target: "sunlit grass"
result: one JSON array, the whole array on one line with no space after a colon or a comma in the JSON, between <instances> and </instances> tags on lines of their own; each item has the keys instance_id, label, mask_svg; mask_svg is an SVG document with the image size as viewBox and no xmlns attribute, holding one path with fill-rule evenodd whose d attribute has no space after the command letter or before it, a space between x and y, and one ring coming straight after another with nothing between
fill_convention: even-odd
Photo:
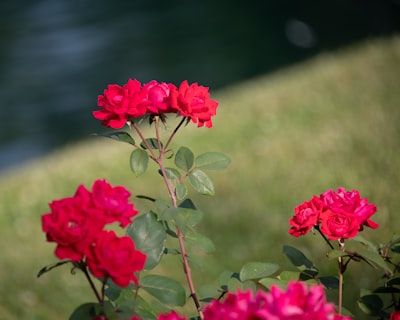
<instances>
[{"instance_id":1,"label":"sunlit grass","mask_svg":"<svg viewBox=\"0 0 400 320\"><path fill-rule=\"evenodd\" d=\"M215 241L218 250L205 261L205 272L194 270L197 283L209 282L224 269L238 270L245 261L273 261L289 266L281 252L284 243L299 247L322 267L327 262L324 257L326 249L316 236L309 235L300 239L292 239L287 232L287 221L296 205L330 188L341 186L350 189L359 189L362 195L378 206L379 212L375 219L382 226L374 231L366 230L363 235L373 240L386 240L398 230L400 205L399 193L400 179L400 38L368 42L341 52L323 54L312 60L274 74L247 81L213 94L221 103L212 129L196 128L192 123L177 135L174 146L190 146L195 152L220 151L227 153L232 159L231 167L221 172L209 172L216 185L216 197L203 197L192 192L191 196L206 215L200 230ZM80 274L71 275L66 267L61 267L36 280L36 273L43 266L56 261L53 255L54 245L45 242L40 223L40 215L48 210L47 204L54 199L72 195L78 185L82 183L89 187L96 178L105 178L113 184L124 184L134 193L166 198L166 191L153 165L143 177L135 178L129 169L130 146L110 140L92 137L76 145L68 146L11 172L3 173L0 180L0 212L2 261L0 265L0 314L2 319L44 319L67 318L71 311L80 303L94 300ZM171 262L174 257L166 257L167 267L157 271L180 277L176 272L179 262ZM141 200L134 200L142 211L150 208L151 204ZM355 287L354 282L361 280L346 278L349 287ZM363 285L368 286L373 279L363 277ZM369 267L362 265L362 272L369 272ZM173 126L169 124L166 130L172 130ZM344 305L353 310L353 304Z\"/></svg>"}]
</instances>

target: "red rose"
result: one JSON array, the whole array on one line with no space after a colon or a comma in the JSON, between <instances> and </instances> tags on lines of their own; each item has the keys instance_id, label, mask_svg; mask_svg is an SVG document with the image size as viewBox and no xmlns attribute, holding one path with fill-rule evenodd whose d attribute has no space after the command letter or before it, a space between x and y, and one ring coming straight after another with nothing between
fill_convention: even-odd
<instances>
[{"instance_id":1,"label":"red rose","mask_svg":"<svg viewBox=\"0 0 400 320\"><path fill-rule=\"evenodd\" d=\"M124 287L128 286L131 281L137 283L137 278L135 272L142 270L144 267L146 259L146 255L140 251L136 250L133 241L129 236L117 237L114 231L102 231L97 237L94 243L90 248L87 255L86 263L93 275L100 278L110 277L118 286Z\"/></svg>"},{"instance_id":2,"label":"red rose","mask_svg":"<svg viewBox=\"0 0 400 320\"><path fill-rule=\"evenodd\" d=\"M173 311L170 312L165 314L159 314L157 318L157 320L186 320L186 317L180 316L177 312Z\"/></svg>"},{"instance_id":3,"label":"red rose","mask_svg":"<svg viewBox=\"0 0 400 320\"><path fill-rule=\"evenodd\" d=\"M60 200L56 200L49 204L51 212L42 215L42 227L46 235L48 241L58 243L54 254L60 259L68 259L74 261L78 261L82 259L87 249L104 225L104 221L101 210L100 211L91 205L90 192L80 185L74 197L65 198Z\"/></svg>"},{"instance_id":4,"label":"red rose","mask_svg":"<svg viewBox=\"0 0 400 320\"><path fill-rule=\"evenodd\" d=\"M131 223L131 218L135 216L139 212L134 209L134 205L129 202L130 193L125 187L121 186L112 187L109 183L104 180L98 180L93 184L92 191L92 197L94 205L98 207L101 211L102 209L106 223L111 223L116 221L120 222L121 227L124 227Z\"/></svg>"},{"instance_id":5,"label":"red rose","mask_svg":"<svg viewBox=\"0 0 400 320\"><path fill-rule=\"evenodd\" d=\"M154 80L143 86L143 90L146 94L144 102L149 113L157 114L164 113L168 113L175 112L175 110L171 108L171 99L170 94L171 88L177 88L172 84L168 84L164 82L160 83Z\"/></svg>"},{"instance_id":6,"label":"red rose","mask_svg":"<svg viewBox=\"0 0 400 320\"><path fill-rule=\"evenodd\" d=\"M323 203L318 197L314 196L311 201L307 201L300 205L295 208L295 214L289 221L290 225L292 226L289 231L290 235L297 237L305 234L317 224L319 220L319 217L323 207Z\"/></svg>"},{"instance_id":7,"label":"red rose","mask_svg":"<svg viewBox=\"0 0 400 320\"><path fill-rule=\"evenodd\" d=\"M146 106L142 103L144 98L145 92L142 91L141 83L137 80L129 79L127 84L122 87L116 84L108 85L107 89L104 90L104 94L98 96L98 106L103 110L94 111L93 116L97 119L102 120L103 125L116 129L122 128L130 118L137 118L143 116L146 112Z\"/></svg>"},{"instance_id":8,"label":"red rose","mask_svg":"<svg viewBox=\"0 0 400 320\"><path fill-rule=\"evenodd\" d=\"M173 88L171 90L171 107L185 117L190 117L193 122L198 124L198 127L205 126L209 128L212 127L212 122L211 117L215 115L218 104L215 100L210 99L210 95L207 87L200 86L196 83L189 85L187 79L180 84L179 89Z\"/></svg>"},{"instance_id":9,"label":"red rose","mask_svg":"<svg viewBox=\"0 0 400 320\"><path fill-rule=\"evenodd\" d=\"M390 316L390 320L400 320L400 311L395 311L391 313Z\"/></svg>"},{"instance_id":10,"label":"red rose","mask_svg":"<svg viewBox=\"0 0 400 320\"><path fill-rule=\"evenodd\" d=\"M355 215L341 212L335 212L329 209L322 212L320 216L321 220L321 224L320 229L323 234L332 240L345 239L355 237L360 229L360 225L358 220Z\"/></svg>"},{"instance_id":11,"label":"red rose","mask_svg":"<svg viewBox=\"0 0 400 320\"><path fill-rule=\"evenodd\" d=\"M324 203L326 207L336 212L339 212L356 215L362 230L362 225L364 225L375 229L380 225L369 219L371 216L377 212L376 206L368 203L368 199L362 198L357 190L347 191L343 188L338 188L337 192L330 190L321 195L321 199Z\"/></svg>"}]
</instances>

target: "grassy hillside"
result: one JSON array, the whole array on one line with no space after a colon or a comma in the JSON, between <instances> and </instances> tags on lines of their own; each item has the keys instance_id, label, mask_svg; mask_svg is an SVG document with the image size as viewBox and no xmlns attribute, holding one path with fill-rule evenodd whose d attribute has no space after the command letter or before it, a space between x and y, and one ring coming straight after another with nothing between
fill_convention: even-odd
<instances>
[{"instance_id":1,"label":"grassy hillside","mask_svg":"<svg viewBox=\"0 0 400 320\"><path fill-rule=\"evenodd\" d=\"M363 235L373 240L386 240L395 232L400 233L400 77L400 37L365 42L342 51L323 54L309 61L264 77L250 80L212 94L221 103L212 129L196 128L193 124L186 127L177 137L174 146L188 145L198 153L209 151L221 151L230 155L233 163L227 170L210 174L216 185L216 197L191 196L206 215L201 230L216 242L217 250L207 261L205 273L195 270L197 282L208 281L225 269L238 270L243 263L250 260L273 261L288 265L281 252L285 243L301 248L322 267L325 263L324 253L326 249L316 236L309 235L300 239L293 239L288 234L288 219L292 214L294 206L330 188L341 186L350 189L359 189L362 195L377 205L379 211L375 219L382 226L375 231L366 230ZM156 197L167 196L158 175L150 170L143 177L135 178L129 169L130 146L107 139L89 138L79 144L68 146L42 158L0 176L0 227L2 260L0 264L0 319L65 319L78 304L93 300L80 274L71 276L67 268L61 267L37 280L36 273L42 266L56 261L53 255L54 245L45 242L40 223L40 215L48 210L47 204L54 199L71 195L81 182L89 187L96 178L106 178L113 184L124 184L135 194L144 194ZM369 286L373 277L346 278L349 287L354 287L354 282L361 281L363 286ZM168 258L164 269L158 271L173 274L178 264ZM137 200L137 206L143 210L148 209L148 203ZM350 309L354 308L349 299L344 304ZM370 272L364 264L360 270ZM348 297L354 297L355 292L350 292Z\"/></svg>"}]
</instances>

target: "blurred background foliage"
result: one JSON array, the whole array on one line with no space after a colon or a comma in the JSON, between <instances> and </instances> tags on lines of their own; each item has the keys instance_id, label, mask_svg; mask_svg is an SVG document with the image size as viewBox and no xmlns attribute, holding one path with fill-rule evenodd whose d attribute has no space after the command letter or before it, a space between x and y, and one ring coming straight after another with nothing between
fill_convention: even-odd
<instances>
[{"instance_id":1,"label":"blurred background foliage","mask_svg":"<svg viewBox=\"0 0 400 320\"><path fill-rule=\"evenodd\" d=\"M124 184L135 194L166 197L162 183L154 171L136 179L129 169L130 146L109 140L90 137L90 133L106 131L91 115L96 106L97 97L108 83L123 83L131 76L145 82L152 79L178 83L184 79L211 86L211 95L221 103L211 130L188 125L176 138L174 146L187 145L196 152L221 151L231 156L233 162L227 170L210 174L216 185L216 197L202 197L192 193L194 202L206 213L200 230L216 242L217 251L205 260L204 270L194 270L197 284L214 283L215 276L226 269L237 271L246 261L270 261L289 266L281 252L285 243L301 248L321 269L321 273L333 273L336 264L325 260L326 248L320 239L311 235L298 239L291 238L287 232L289 219L296 205L329 188L356 188L378 206L376 221L382 225L377 231L366 230L363 235L373 241L387 241L398 229L400 166L400 82L400 40L396 33L400 24L398 4L394 1L338 1L334 4L303 0L295 3L264 1L243 2L131 1L47 1L2 3L1 35L3 46L0 55L0 115L6 120L1 127L0 226L2 259L0 266L0 319L41 319L66 318L77 304L94 300L80 274L72 275L64 266L36 280L36 272L45 265L54 262L53 245L46 243L40 228L40 215L48 210L49 201L73 194L79 183L90 187L96 178L106 178L113 184ZM344 305L351 310L356 310L357 287L372 287L380 273L360 263L345 279L346 301ZM167 256L157 271L179 278L179 260ZM152 208L146 201L134 199L141 211ZM166 130L173 130L172 116Z\"/></svg>"},{"instance_id":2,"label":"blurred background foliage","mask_svg":"<svg viewBox=\"0 0 400 320\"><path fill-rule=\"evenodd\" d=\"M0 129L0 170L22 162L71 141L75 141L99 128L98 123L91 121L91 114L83 111L96 108L96 98L108 83L123 83L130 77L146 82L154 79L176 83L186 79L210 86L213 90L305 60L319 53L339 48L364 39L391 34L400 29L400 6L397 0L339 0L334 2L313 0L287 1L253 0L249 1L213 0L198 1L122 0L114 1L70 0L3 1L0 5L0 38L2 46L0 53L0 116L5 120Z\"/></svg>"}]
</instances>

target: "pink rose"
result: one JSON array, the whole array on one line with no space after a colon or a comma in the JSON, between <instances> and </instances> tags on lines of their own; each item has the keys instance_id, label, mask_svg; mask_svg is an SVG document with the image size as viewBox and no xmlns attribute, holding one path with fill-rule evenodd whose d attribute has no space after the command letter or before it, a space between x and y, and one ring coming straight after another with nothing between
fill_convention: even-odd
<instances>
[{"instance_id":1,"label":"pink rose","mask_svg":"<svg viewBox=\"0 0 400 320\"><path fill-rule=\"evenodd\" d=\"M395 311L391 313L390 316L390 320L400 320L400 311Z\"/></svg>"},{"instance_id":2,"label":"pink rose","mask_svg":"<svg viewBox=\"0 0 400 320\"><path fill-rule=\"evenodd\" d=\"M98 105L102 110L93 111L93 116L97 119L102 120L103 125L116 129L122 128L130 118L137 118L143 116L146 112L146 107L143 103L145 92L142 91L141 83L137 80L129 79L127 84L122 87L115 84L108 85L107 89L104 90L104 94L98 96Z\"/></svg>"},{"instance_id":3,"label":"pink rose","mask_svg":"<svg viewBox=\"0 0 400 320\"><path fill-rule=\"evenodd\" d=\"M350 320L349 317L342 316L335 314L335 309L333 304L326 301L325 293L322 286L318 285L313 285L309 287L303 282L299 281L289 282L286 291L276 286L272 286L269 292L259 290L255 294L251 290L245 291L239 291L235 294L229 293L224 301L214 300L204 308L204 320L229 320L233 319L250 320L269 320L273 319L280 320L308 320L312 319L319 320L327 320L331 319L342 320Z\"/></svg>"},{"instance_id":4,"label":"pink rose","mask_svg":"<svg viewBox=\"0 0 400 320\"><path fill-rule=\"evenodd\" d=\"M117 221L120 223L121 227L124 227L131 223L131 218L137 215L138 211L135 210L133 204L129 203L130 192L123 186L118 186L112 187L107 181L103 180L98 180L93 184L92 191L92 197L94 205L104 212L105 223L111 223Z\"/></svg>"},{"instance_id":5,"label":"pink rose","mask_svg":"<svg viewBox=\"0 0 400 320\"><path fill-rule=\"evenodd\" d=\"M177 313L174 311L172 311L167 314L162 314L158 315L157 320L186 320L186 317L182 317Z\"/></svg>"},{"instance_id":6,"label":"pink rose","mask_svg":"<svg viewBox=\"0 0 400 320\"><path fill-rule=\"evenodd\" d=\"M46 233L47 241L56 242L57 246L55 250L55 255L60 259L68 259L74 261L78 261L82 259L87 249L104 225L104 221L101 210L94 208L91 204L90 192L82 185L77 188L76 196L53 201L50 205L51 212L42 215L42 230Z\"/></svg>"},{"instance_id":7,"label":"pink rose","mask_svg":"<svg viewBox=\"0 0 400 320\"><path fill-rule=\"evenodd\" d=\"M360 228L359 222L356 216L351 214L340 212L335 212L329 209L320 214L321 224L320 228L321 232L331 240L346 239L351 238L356 236Z\"/></svg>"},{"instance_id":8,"label":"pink rose","mask_svg":"<svg viewBox=\"0 0 400 320\"><path fill-rule=\"evenodd\" d=\"M318 197L314 196L311 201L307 201L300 205L295 208L295 214L289 221L290 225L292 226L289 231L290 235L297 237L305 234L316 225L318 224L320 215L323 207L323 203Z\"/></svg>"},{"instance_id":9,"label":"pink rose","mask_svg":"<svg viewBox=\"0 0 400 320\"><path fill-rule=\"evenodd\" d=\"M212 116L216 115L216 110L219 103L214 100L210 99L210 95L207 87L200 86L196 83L189 85L187 79L181 83L178 89L174 88L171 89L171 107L185 117L190 117L193 122L198 124L198 127L205 126L209 128L212 127Z\"/></svg>"},{"instance_id":10,"label":"pink rose","mask_svg":"<svg viewBox=\"0 0 400 320\"><path fill-rule=\"evenodd\" d=\"M159 83L155 80L151 81L143 86L143 90L146 95L143 103L145 104L148 112L153 114L170 113L177 111L171 108L171 101L170 92L172 88L177 89L173 84L168 84L164 82Z\"/></svg>"},{"instance_id":11,"label":"pink rose","mask_svg":"<svg viewBox=\"0 0 400 320\"><path fill-rule=\"evenodd\" d=\"M100 278L110 277L118 286L125 287L131 282L137 283L138 281L135 272L141 271L144 267L146 259L146 255L140 251L135 249L135 244L129 236L117 237L114 231L102 231L96 238L94 243L90 248L87 255L86 264L93 275Z\"/></svg>"}]
</instances>

